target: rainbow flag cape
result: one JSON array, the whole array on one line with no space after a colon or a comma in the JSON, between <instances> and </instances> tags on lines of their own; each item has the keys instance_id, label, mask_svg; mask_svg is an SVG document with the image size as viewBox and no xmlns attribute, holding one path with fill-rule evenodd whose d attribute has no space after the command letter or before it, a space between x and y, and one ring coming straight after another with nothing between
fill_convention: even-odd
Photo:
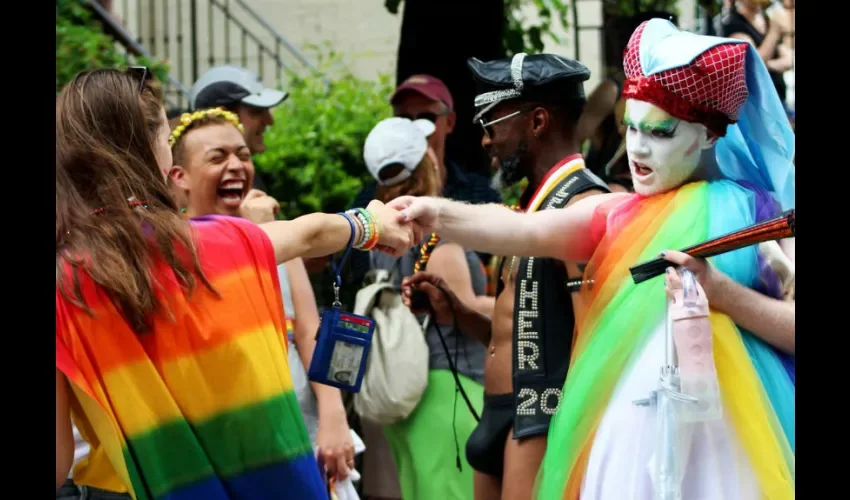
<instances>
[{"instance_id":1,"label":"rainbow flag cape","mask_svg":"<svg viewBox=\"0 0 850 500\"><path fill-rule=\"evenodd\" d=\"M258 226L234 217L208 216L191 220L203 269L220 298L200 284L188 298L168 266L158 265L154 271L161 297L174 319L157 316L152 332L137 336L105 295L85 273L80 273L81 290L93 317L66 300L56 288L56 366L68 377L73 393L71 414L84 437L92 446L92 454L74 470L77 483L131 493L132 498L159 500L301 499L328 498L298 406L289 372L283 311L274 255L269 240Z\"/></svg>"},{"instance_id":2,"label":"rainbow flag cape","mask_svg":"<svg viewBox=\"0 0 850 500\"><path fill-rule=\"evenodd\" d=\"M589 306L577 315L575 345L559 409L552 420L546 453L537 478L536 493L538 499L578 499L595 434L613 392L654 329L665 317L665 295L662 276L636 286L630 278L628 266L656 257L662 250L684 248L757 222L755 214L764 212L756 192L732 180L688 184L674 191L646 198L638 195L599 210L594 232L604 236L585 273L596 281L592 287L581 292ZM728 316L712 310L710 317L713 330L714 353L725 413L733 423L737 440L742 444L765 499L794 499L795 475L794 441L795 437L794 383L791 375L777 352L752 334L736 326ZM743 285L753 287L762 281L756 246L710 258L711 264Z\"/></svg>"}]
</instances>

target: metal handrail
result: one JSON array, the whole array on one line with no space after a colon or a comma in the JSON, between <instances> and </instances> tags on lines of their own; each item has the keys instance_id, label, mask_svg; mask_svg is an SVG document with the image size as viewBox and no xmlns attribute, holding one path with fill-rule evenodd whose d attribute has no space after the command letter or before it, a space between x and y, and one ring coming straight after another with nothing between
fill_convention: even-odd
<instances>
[{"instance_id":1,"label":"metal handrail","mask_svg":"<svg viewBox=\"0 0 850 500\"><path fill-rule=\"evenodd\" d=\"M239 55L231 57L230 42L231 29L241 35L243 65L247 65L246 47L256 48L258 54L259 76L263 78L264 61L275 74L275 79L279 85L285 84L286 76L305 70L321 78L326 87L330 87L330 80L266 20L244 0L209 0L203 5L197 0L180 1L176 4L157 0L138 0L136 5L138 24L136 36L96 0L85 0L85 4L99 17L106 31L131 54L152 59L170 54L169 41L175 40L178 54L177 65L170 68L168 76L169 90L171 97L181 103L190 101L188 88L200 77L200 73L207 64L211 67L224 61L228 64ZM202 61L200 45L206 42L201 37L202 10L207 13L211 30L213 17L223 16L226 43L223 53L215 49L210 36L208 59ZM164 24L158 31L155 22L159 8L175 9L178 20L176 31L168 27L168 12L161 13ZM186 27L180 20L187 2L189 10L188 32L184 34ZM184 38L189 45L187 54L190 59L183 64ZM130 10L128 0L124 0L122 12ZM147 30L150 40L140 38ZM143 30L143 21L146 17L149 25ZM172 86L177 91L171 93ZM158 34L165 29L164 35Z\"/></svg>"},{"instance_id":2,"label":"metal handrail","mask_svg":"<svg viewBox=\"0 0 850 500\"><path fill-rule=\"evenodd\" d=\"M266 52L270 57L274 58L275 62L284 69L291 72L293 70L285 63L270 49L252 32L240 21L234 17L228 15L228 19L241 29L242 29L246 36L255 42L260 50ZM219 7L217 0L210 0L211 3Z\"/></svg>"},{"instance_id":3,"label":"metal handrail","mask_svg":"<svg viewBox=\"0 0 850 500\"><path fill-rule=\"evenodd\" d=\"M318 72L318 69L311 64L293 45L274 28L252 8L243 1L245 0L233 0L248 13L253 20L262 26L295 57L305 66L310 69ZM218 4L218 0L210 0L213 4Z\"/></svg>"},{"instance_id":4,"label":"metal handrail","mask_svg":"<svg viewBox=\"0 0 850 500\"><path fill-rule=\"evenodd\" d=\"M94 0L84 0L87 5L93 10L103 24L105 29L111 37L123 46L136 57L142 57L150 59L155 59L142 45L138 43L128 31L116 21L108 11L98 2ZM168 83L172 86L188 101L189 99L189 91L184 87L180 81L175 78L169 73L168 78Z\"/></svg>"},{"instance_id":5,"label":"metal handrail","mask_svg":"<svg viewBox=\"0 0 850 500\"><path fill-rule=\"evenodd\" d=\"M326 86L330 85L330 80L323 75L321 71L307 60L295 47L261 16L243 0L232 0L237 4L245 11L252 20L267 30L268 34L272 36L277 43L282 46L304 66L315 73L321 76ZM252 33L234 16L227 4L219 0L209 0L210 4L218 8L229 20L235 24L255 42L260 50L266 52L277 63L279 67L290 72L294 71L290 67L283 62L276 51L273 51L260 41L258 37Z\"/></svg>"}]
</instances>

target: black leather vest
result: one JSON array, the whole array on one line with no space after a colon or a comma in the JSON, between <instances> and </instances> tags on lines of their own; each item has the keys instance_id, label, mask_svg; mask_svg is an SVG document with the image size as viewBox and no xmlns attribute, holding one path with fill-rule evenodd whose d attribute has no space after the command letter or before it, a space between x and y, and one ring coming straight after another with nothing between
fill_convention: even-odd
<instances>
[{"instance_id":1,"label":"black leather vest","mask_svg":"<svg viewBox=\"0 0 850 500\"><path fill-rule=\"evenodd\" d=\"M515 292L513 334L513 354L512 367L515 410L513 433L514 439L547 433L551 418L558 407L570 360L573 332L575 322L571 292L576 287L566 285L570 280L563 262L556 259L530 257L520 259L515 280ZM539 210L562 209L576 195L592 189L610 192L606 184L587 168L580 168L567 176L552 189L541 204Z\"/></svg>"}]
</instances>

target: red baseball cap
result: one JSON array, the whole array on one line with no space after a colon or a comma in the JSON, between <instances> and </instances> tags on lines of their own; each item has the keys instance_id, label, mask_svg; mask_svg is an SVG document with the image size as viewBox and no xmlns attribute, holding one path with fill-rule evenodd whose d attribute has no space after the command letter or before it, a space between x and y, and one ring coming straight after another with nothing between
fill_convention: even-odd
<instances>
[{"instance_id":1,"label":"red baseball cap","mask_svg":"<svg viewBox=\"0 0 850 500\"><path fill-rule=\"evenodd\" d=\"M430 75L422 74L418 74L409 77L396 89L390 99L390 103L394 103L398 96L405 91L411 91L416 92L432 100L441 102L447 106L449 110L453 110L453 99L450 92L444 83L439 79Z\"/></svg>"}]
</instances>

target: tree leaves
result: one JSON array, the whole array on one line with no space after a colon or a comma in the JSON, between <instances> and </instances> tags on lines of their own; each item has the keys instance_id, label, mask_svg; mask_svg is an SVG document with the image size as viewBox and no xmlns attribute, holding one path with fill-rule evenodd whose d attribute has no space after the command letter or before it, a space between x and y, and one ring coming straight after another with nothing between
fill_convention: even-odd
<instances>
[{"instance_id":1,"label":"tree leaves","mask_svg":"<svg viewBox=\"0 0 850 500\"><path fill-rule=\"evenodd\" d=\"M140 58L133 63L127 56L119 51L114 40L103 32L101 25L94 19L92 14L83 4L82 0L57 0L56 37L56 90L58 94L62 87L81 71L105 67L126 67L132 64L142 64L148 67L160 81L166 81L169 67L164 63Z\"/></svg>"},{"instance_id":2,"label":"tree leaves","mask_svg":"<svg viewBox=\"0 0 850 500\"><path fill-rule=\"evenodd\" d=\"M569 10L567 0L506 0L505 5L505 25L503 42L508 57L519 52L538 53L543 52L547 38L559 44L560 40L552 27L558 24L565 29L569 27L568 14ZM531 3L537 10L537 24L530 23L523 14L523 9ZM558 23L553 25L553 21Z\"/></svg>"},{"instance_id":3,"label":"tree leaves","mask_svg":"<svg viewBox=\"0 0 850 500\"><path fill-rule=\"evenodd\" d=\"M362 148L367 135L378 121L393 114L388 101L393 88L390 76L382 76L377 82L358 79L341 66L341 56L324 51L321 56L313 58L320 61L320 72L335 75L329 87L318 73L300 77L291 76L285 89L291 97L273 110L275 124L266 130L264 138L267 150L253 159L256 167L264 175L270 194L280 202L284 215L289 218L317 211L333 212L347 209L364 184L372 180L362 159Z\"/></svg>"}]
</instances>

